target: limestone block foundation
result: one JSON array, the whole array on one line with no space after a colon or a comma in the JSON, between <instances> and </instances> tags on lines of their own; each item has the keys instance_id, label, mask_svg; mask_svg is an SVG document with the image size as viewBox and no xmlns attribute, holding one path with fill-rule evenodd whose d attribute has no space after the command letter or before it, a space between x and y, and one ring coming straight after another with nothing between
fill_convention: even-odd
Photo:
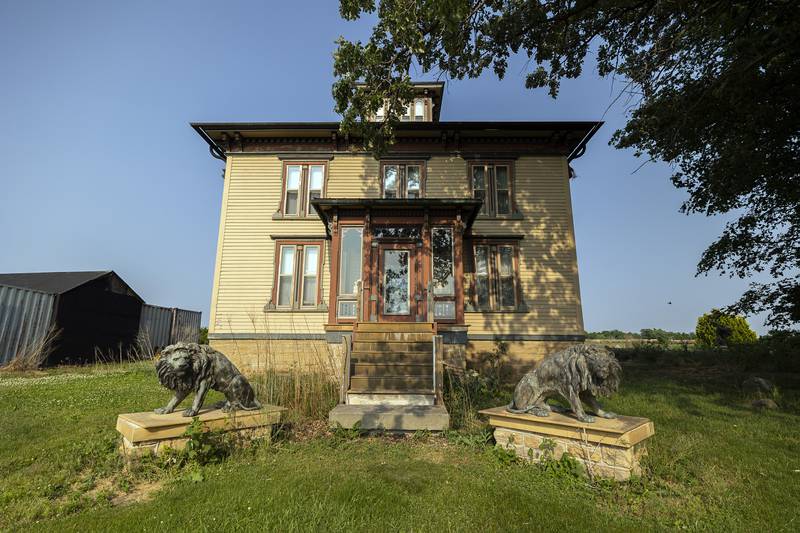
<instances>
[{"instance_id":1,"label":"limestone block foundation","mask_svg":"<svg viewBox=\"0 0 800 533\"><path fill-rule=\"evenodd\" d=\"M209 345L227 356L244 375L254 376L267 370L281 372L297 371L306 372L316 372L337 376L341 369L342 348L340 344L330 344L323 340L304 339L300 340L275 340L253 339L222 340L211 339Z\"/></svg>"},{"instance_id":2,"label":"limestone block foundation","mask_svg":"<svg viewBox=\"0 0 800 533\"><path fill-rule=\"evenodd\" d=\"M183 436L193 418L182 417L182 409L169 414L161 415L150 412L129 413L118 415L116 428L122 437L120 452L127 457L134 457L149 453L156 454L163 453L167 447L174 449L182 449L189 440ZM219 409L203 408L198 415L204 431L217 430L233 434L240 438L248 440L270 436L273 426L279 422L282 414L287 408L267 405L256 411L238 411L234 413L226 413Z\"/></svg>"},{"instance_id":3,"label":"limestone block foundation","mask_svg":"<svg viewBox=\"0 0 800 533\"><path fill-rule=\"evenodd\" d=\"M654 425L649 419L636 417L622 416L611 420L599 418L593 423L587 424L563 414L552 413L547 417L537 417L533 415L509 413L503 406L480 411L489 417L489 423L494 428L494 437L498 447L514 452L520 458L532 461L540 461L547 452L547 448L552 448L552 458L558 460L566 453L584 465L589 476L623 481L641 474L640 460L646 453L645 440L654 435Z\"/></svg>"},{"instance_id":4,"label":"limestone block foundation","mask_svg":"<svg viewBox=\"0 0 800 533\"><path fill-rule=\"evenodd\" d=\"M482 373L499 363L502 368L502 378L504 382L512 383L517 381L523 375L531 370L546 356L576 344L580 344L580 341L543 341L537 340L515 341L500 341L470 340L466 347L465 353L467 366Z\"/></svg>"}]
</instances>

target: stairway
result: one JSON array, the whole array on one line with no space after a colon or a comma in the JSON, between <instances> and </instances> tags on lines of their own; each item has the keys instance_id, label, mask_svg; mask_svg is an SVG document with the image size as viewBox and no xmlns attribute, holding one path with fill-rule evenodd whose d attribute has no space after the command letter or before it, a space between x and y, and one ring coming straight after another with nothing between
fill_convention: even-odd
<instances>
[{"instance_id":1,"label":"stairway","mask_svg":"<svg viewBox=\"0 0 800 533\"><path fill-rule=\"evenodd\" d=\"M425 429L434 431L446 429L449 424L449 415L437 396L437 385L435 381L434 348L434 323L383 323L361 322L354 325L346 399L346 403L336 407L330 414L330 421L349 428L358 422L362 429L381 429L395 431L411 431Z\"/></svg>"}]
</instances>

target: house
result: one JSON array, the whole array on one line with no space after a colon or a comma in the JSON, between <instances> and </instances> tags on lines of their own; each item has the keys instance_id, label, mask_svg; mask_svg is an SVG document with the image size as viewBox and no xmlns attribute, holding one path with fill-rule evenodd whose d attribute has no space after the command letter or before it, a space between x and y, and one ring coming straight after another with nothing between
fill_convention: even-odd
<instances>
[{"instance_id":1,"label":"house","mask_svg":"<svg viewBox=\"0 0 800 533\"><path fill-rule=\"evenodd\" d=\"M434 360L457 366L496 354L518 372L548 353L584 339L570 193L570 161L582 155L600 122L441 122L444 85L440 83L417 83L414 98L396 131L397 143L379 160L361 149L359 140L341 133L336 122L274 123L196 123L192 126L208 145L212 155L226 163L209 328L209 341L246 371L255 371L269 362L278 366L314 365L328 353L351 361L344 363L345 404L395 399L390 394L428 392L436 378ZM416 394L413 400L431 404L430 395ZM438 353L433 349L433 334L443 343Z\"/></svg>"},{"instance_id":2,"label":"house","mask_svg":"<svg viewBox=\"0 0 800 533\"><path fill-rule=\"evenodd\" d=\"M0 274L0 366L28 353L41 364L79 363L125 357L137 353L146 353L177 341L197 342L201 318L201 312L147 305L137 293L113 270L98 271L12 273Z\"/></svg>"}]
</instances>

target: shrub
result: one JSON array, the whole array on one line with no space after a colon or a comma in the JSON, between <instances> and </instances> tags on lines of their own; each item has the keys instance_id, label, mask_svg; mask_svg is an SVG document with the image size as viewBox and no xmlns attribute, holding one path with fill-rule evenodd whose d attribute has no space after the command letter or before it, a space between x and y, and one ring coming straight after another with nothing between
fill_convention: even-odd
<instances>
[{"instance_id":1,"label":"shrub","mask_svg":"<svg viewBox=\"0 0 800 533\"><path fill-rule=\"evenodd\" d=\"M757 341L757 335L750 327L744 317L728 314L713 308L709 313L705 314L698 319L696 330L697 341L702 346L712 348L724 347L745 344L751 344Z\"/></svg>"}]
</instances>

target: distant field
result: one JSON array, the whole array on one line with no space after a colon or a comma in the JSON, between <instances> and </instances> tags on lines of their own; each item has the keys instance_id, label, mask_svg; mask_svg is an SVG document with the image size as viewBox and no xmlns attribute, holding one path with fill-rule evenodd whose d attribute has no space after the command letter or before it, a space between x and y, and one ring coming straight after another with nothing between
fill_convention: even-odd
<instances>
[{"instance_id":1,"label":"distant field","mask_svg":"<svg viewBox=\"0 0 800 533\"><path fill-rule=\"evenodd\" d=\"M218 464L178 468L147 460L126 469L116 453L115 419L118 412L148 410L167 401L169 394L158 386L149 363L68 368L22 374L0 373L0 529L173 531L178 530L331 530L430 531L453 530L526 531L621 530L679 528L739 531L796 531L800 522L800 375L769 373L779 386L781 410L762 413L752 411L737 387L744 374L739 370L685 359L625 359L623 390L607 403L614 411L653 418L656 428L645 463L645 477L626 484L596 482L511 461L483 439L480 428L452 431L443 436L358 437L350 432L329 432L323 423L307 419L286 428L273 443L238 452ZM475 401L472 409L507 401L508 390Z\"/></svg>"}]
</instances>

